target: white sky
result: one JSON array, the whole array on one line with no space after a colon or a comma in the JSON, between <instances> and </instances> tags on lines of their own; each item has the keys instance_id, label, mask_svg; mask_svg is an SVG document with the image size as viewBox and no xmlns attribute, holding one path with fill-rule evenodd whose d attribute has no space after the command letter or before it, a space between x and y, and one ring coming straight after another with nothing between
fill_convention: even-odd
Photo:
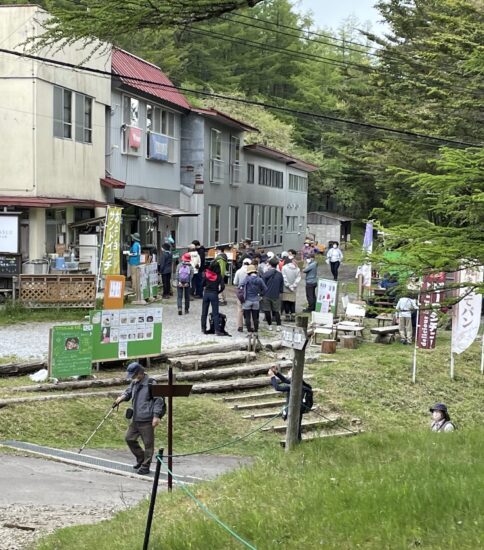
<instances>
[{"instance_id":1,"label":"white sky","mask_svg":"<svg viewBox=\"0 0 484 550\"><path fill-rule=\"evenodd\" d=\"M385 26L380 23L381 15L373 6L376 0L295 0L294 4L300 12L306 12L310 9L313 13L313 17L317 26L321 28L331 28L336 30L345 19L349 16L354 16L362 23L370 22L374 33L380 34L385 31Z\"/></svg>"}]
</instances>

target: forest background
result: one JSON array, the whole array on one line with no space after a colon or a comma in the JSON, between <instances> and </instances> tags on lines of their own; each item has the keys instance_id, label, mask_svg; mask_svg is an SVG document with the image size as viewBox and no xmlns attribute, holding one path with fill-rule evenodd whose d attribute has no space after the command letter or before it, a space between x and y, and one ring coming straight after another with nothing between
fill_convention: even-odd
<instances>
[{"instance_id":1,"label":"forest background","mask_svg":"<svg viewBox=\"0 0 484 550\"><path fill-rule=\"evenodd\" d=\"M484 264L484 254L480 236L484 227L484 195L482 139L482 80L484 64L483 0L378 0L375 4L390 31L380 37L351 17L337 29L317 29L310 14L300 13L294 0L272 0L208 2L195 0L189 6L194 17L181 17L173 6L185 3L133 0L122 9L116 0L44 0L36 2L56 16L55 24L60 23L61 35L52 32L51 37L88 38L93 36L111 42L159 66L180 87L269 104L282 110L189 94L192 104L218 108L259 128L261 133L248 136L247 143L258 141L319 165L319 170L309 176L308 211L329 210L373 221L387 233L386 246L403 251L415 272L457 269L464 257Z\"/></svg>"}]
</instances>

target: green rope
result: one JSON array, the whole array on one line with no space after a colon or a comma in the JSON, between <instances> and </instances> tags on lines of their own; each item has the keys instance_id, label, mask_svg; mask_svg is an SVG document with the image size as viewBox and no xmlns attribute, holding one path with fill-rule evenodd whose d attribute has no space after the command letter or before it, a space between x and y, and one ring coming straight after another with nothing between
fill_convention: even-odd
<instances>
[{"instance_id":1,"label":"green rope","mask_svg":"<svg viewBox=\"0 0 484 550\"><path fill-rule=\"evenodd\" d=\"M199 507L199 508L216 522L220 526L243 545L252 550L257 550L256 547L251 544L242 538L234 531L228 526L224 523L214 514L199 500L191 493L185 485L176 478L171 470L164 463L162 458L157 454L157 459L168 473L170 473L174 480L186 493Z\"/></svg>"},{"instance_id":2,"label":"green rope","mask_svg":"<svg viewBox=\"0 0 484 550\"><path fill-rule=\"evenodd\" d=\"M253 430L242 436L240 436L232 440L225 442L213 447L206 449L183 454L177 454L171 455L171 459L172 458L176 458L208 453L208 452L233 445L238 442L243 440L257 432L261 430L282 414L282 410L272 417L266 422L257 428ZM170 455L165 455L165 457L169 457Z\"/></svg>"}]
</instances>

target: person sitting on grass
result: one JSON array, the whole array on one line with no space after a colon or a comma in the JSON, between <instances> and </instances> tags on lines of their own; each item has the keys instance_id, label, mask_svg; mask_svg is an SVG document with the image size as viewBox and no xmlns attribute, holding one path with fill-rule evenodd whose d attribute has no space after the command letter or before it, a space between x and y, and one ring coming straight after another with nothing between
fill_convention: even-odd
<instances>
[{"instance_id":1,"label":"person sitting on grass","mask_svg":"<svg viewBox=\"0 0 484 550\"><path fill-rule=\"evenodd\" d=\"M432 432L450 432L455 430L455 426L451 421L446 405L442 403L438 403L428 410L432 413L432 420L430 428Z\"/></svg>"}]
</instances>

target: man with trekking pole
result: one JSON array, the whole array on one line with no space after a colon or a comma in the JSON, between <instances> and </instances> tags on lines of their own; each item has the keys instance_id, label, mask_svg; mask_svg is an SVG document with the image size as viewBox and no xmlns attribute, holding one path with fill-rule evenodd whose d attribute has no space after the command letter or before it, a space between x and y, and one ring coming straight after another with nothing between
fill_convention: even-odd
<instances>
[{"instance_id":1,"label":"man with trekking pole","mask_svg":"<svg viewBox=\"0 0 484 550\"><path fill-rule=\"evenodd\" d=\"M143 367L136 361L127 366L127 378L132 381L130 385L116 400L113 406L125 401L132 401L132 408L126 409L126 418L131 419L131 423L126 433L125 440L136 459L136 464L132 467L141 475L149 474L151 463L154 452L154 430L160 423L160 419L164 416L166 409L164 398L153 398L151 392L151 385L156 381L148 377ZM137 441L141 438L144 445L144 450Z\"/></svg>"}]
</instances>

